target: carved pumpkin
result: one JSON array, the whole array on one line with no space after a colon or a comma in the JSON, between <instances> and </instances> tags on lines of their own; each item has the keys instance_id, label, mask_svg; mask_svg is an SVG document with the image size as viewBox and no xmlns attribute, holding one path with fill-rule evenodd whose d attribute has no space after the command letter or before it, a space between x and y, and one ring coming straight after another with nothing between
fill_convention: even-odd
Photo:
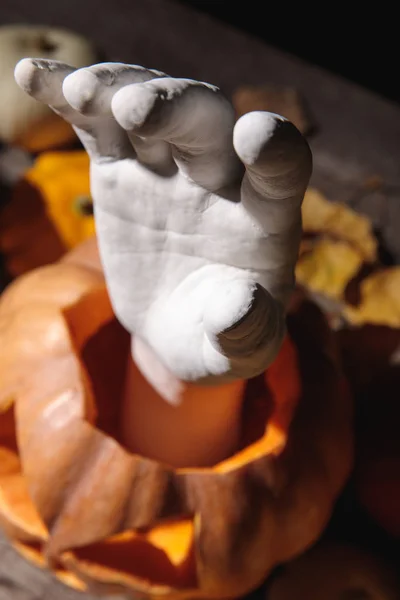
<instances>
[{"instance_id":1,"label":"carved pumpkin","mask_svg":"<svg viewBox=\"0 0 400 600\"><path fill-rule=\"evenodd\" d=\"M89 160L85 151L47 152L40 155L21 181L13 189L10 199L0 211L0 250L3 254L7 271L13 278L35 268L56 261L68 250L94 234L95 227L90 193L89 170Z\"/></svg>"},{"instance_id":2,"label":"carved pumpkin","mask_svg":"<svg viewBox=\"0 0 400 600\"><path fill-rule=\"evenodd\" d=\"M263 581L273 566L300 553L319 537L331 514L332 507L351 468L351 401L337 365L332 335L317 307L301 299L294 302L288 321L289 334L275 363L264 375L248 382L244 394L241 447L228 459L208 468L175 468L128 452L118 441L118 410L129 351L129 338L113 316L93 239L67 255L61 262L34 271L18 279L4 292L0 304L0 423L1 445L0 478L0 522L17 549L35 563L48 566L65 582L80 589L101 592L127 592L140 597L191 598L231 598L245 594ZM218 388L207 389L203 395L218 400ZM136 369L144 398L149 386Z\"/></svg>"}]
</instances>

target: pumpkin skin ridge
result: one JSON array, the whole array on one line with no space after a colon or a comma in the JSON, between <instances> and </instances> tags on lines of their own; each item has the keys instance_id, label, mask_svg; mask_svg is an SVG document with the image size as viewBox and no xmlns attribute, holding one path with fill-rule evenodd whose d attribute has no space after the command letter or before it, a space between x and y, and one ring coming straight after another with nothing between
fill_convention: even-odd
<instances>
[{"instance_id":1,"label":"pumpkin skin ridge","mask_svg":"<svg viewBox=\"0 0 400 600\"><path fill-rule=\"evenodd\" d=\"M35 508L31 502L26 487L26 483L22 476L21 463L18 453L15 435L13 440L2 439L0 434L0 523L5 532L8 537L19 539L26 542L37 541L42 541L46 538L47 534L46 528L40 519ZM0 424L10 414L15 427L14 407L12 402L6 409L0 412ZM21 493L24 501L28 503L28 516L34 519L33 525L28 520L25 515L21 515ZM4 481L9 483L11 479L14 483L14 499L12 493L9 499L5 489ZM15 510L15 500L19 506L19 510ZM17 497L15 498L15 490L17 492ZM6 458L6 464L3 463ZM17 491L15 488L16 482Z\"/></svg>"},{"instance_id":2,"label":"pumpkin skin ridge","mask_svg":"<svg viewBox=\"0 0 400 600\"><path fill-rule=\"evenodd\" d=\"M106 530L102 530L101 525L94 529L95 533L91 533L89 524L84 517L90 518L90 505L87 509L83 506L86 498L85 491L89 479L91 486L90 476L95 470L104 453L110 452L111 456L108 462L112 465L117 462L113 457L116 453L118 462L121 462L121 450L117 443L111 438L105 439L105 435L89 426L91 430L90 432L89 451L75 477L65 501L59 508L59 512L50 530L50 536L45 548L45 552L49 561L59 560L61 553L72 548L77 548L106 539L119 529L121 519L120 515L107 515L111 520L111 524L105 519ZM122 511L127 501L130 487L128 478L125 494L123 491L117 496L118 502L114 508L113 513ZM125 452L125 462L123 470L129 478L134 470L134 461ZM82 533L82 526L76 516L76 511L85 523L85 532ZM97 481L94 489L100 485ZM85 540L85 535L90 538Z\"/></svg>"},{"instance_id":3,"label":"pumpkin skin ridge","mask_svg":"<svg viewBox=\"0 0 400 600\"><path fill-rule=\"evenodd\" d=\"M177 481L172 469L162 463L136 455L132 454L136 463L136 468L131 484L131 492L127 503L125 512L121 520L122 530L140 530L148 528L153 523L157 524L165 520L192 515L187 511L182 498L182 490L177 490ZM169 506L168 489L173 490L177 500ZM146 471L146 478L143 482L142 471Z\"/></svg>"},{"instance_id":4,"label":"pumpkin skin ridge","mask_svg":"<svg viewBox=\"0 0 400 600\"><path fill-rule=\"evenodd\" d=\"M38 431L38 435L34 436L19 431L20 445L20 453L25 473L29 486L31 496L48 528L52 529L57 513L64 502L64 496L70 492L74 486L79 475L76 471L76 467L73 464L68 470L68 482L65 487L59 488L58 493L54 493L54 488L49 489L51 473L44 479L48 486L45 489L40 483L43 477L39 477L39 480L31 480L31 471L35 471L35 460L30 457L35 454L35 450L41 443L42 429L45 433L45 423L40 418L36 420L36 427ZM91 436L91 432L87 427L83 427L80 435L75 436L79 441L77 453L85 457L86 454L90 456ZM57 404L59 399L70 398L72 390L63 390L54 396L46 397L45 400L48 404L54 399L54 404ZM81 423L85 420L83 414L81 419L76 415L72 415L67 421L71 429L76 424ZM59 463L58 475L61 481L66 477L62 474L66 469L65 465ZM27 401L17 408L19 413L23 415ZM77 444L71 439L71 445L75 449ZM53 452L57 449L56 445L51 444ZM85 465L80 464L80 468L85 472ZM51 494L51 502L48 494L45 493L47 489ZM21 417L21 424L20 428L22 429L24 425Z\"/></svg>"},{"instance_id":5,"label":"pumpkin skin ridge","mask_svg":"<svg viewBox=\"0 0 400 600\"><path fill-rule=\"evenodd\" d=\"M278 546L285 546L284 542L278 545L279 531L278 522L289 521L286 525L289 537L293 519L292 510L292 499L290 498L277 510L280 503L289 489L293 495L300 496L300 502L307 505L311 501L303 499L304 480L321 479L321 471L331 472L332 464L327 469L325 462L332 463L337 472L335 477L328 477L327 481L332 480L330 486L322 495L326 506L322 517L317 518L318 524L313 526L315 537L319 535L321 526L319 521L324 521L335 498L331 498L333 488L337 494L349 469L350 458L346 455L347 449L343 450L345 465L341 465L340 473L337 468L338 461L331 451L328 459L316 455L323 466L317 468L313 450L308 450L305 461L303 455L304 449L300 454L302 464L301 475L296 476L294 481L288 481L298 470L299 454L297 447L298 439L306 441L306 445L313 447L317 445L315 437L319 438L319 446L326 430L339 425L343 419L339 417L335 418L333 425L328 417L324 416L321 427L318 421L327 409L321 407L327 403L320 402L315 406L320 407L316 417L304 398L301 398L289 430L289 440L294 437L297 441L289 443L278 456L265 455L229 472L216 473L212 468L207 472L195 470L189 472L180 472L160 463L156 463L156 468L163 474L167 472L165 476L168 481L172 480L181 495L182 504L186 505L184 513L190 512L202 521L200 531L203 537L211 533L207 529L207 518L202 518L202 513L207 517L207 502L203 501L197 511L193 509L193 493L198 496L198 491L194 492L190 481L197 477L199 480L212 479L218 491L215 495L221 499L220 488L225 486L228 480L247 480L238 484L244 489L242 496L253 525L251 534L244 534L241 526L235 532L231 522L225 526L230 530L227 534L230 541L226 559L222 571L209 564L204 564L197 552L197 566L199 574L199 587L191 597L229 597L248 592L251 586L255 586L264 579L270 569L285 557L293 556L293 543L286 539L286 549ZM254 505L246 496L246 483L253 480L255 490L263 489L263 501L267 500L273 516L265 511L263 516L253 520ZM132 455L134 463L144 468L154 462L138 455ZM237 503L231 508L237 521L243 523L242 509L246 512L246 507L239 509ZM343 410L338 411L333 393L329 401L330 413L342 415ZM253 558L247 558L246 554L251 557L265 555L262 565L251 565ZM254 531L260 529L259 524L265 532L266 541L260 541ZM245 563L238 573L232 571L232 564L238 561ZM324 476L323 482L319 481L316 488L320 495L326 483ZM221 594L221 580L225 575L230 577L229 585L226 581ZM78 270L93 273L93 268L81 265ZM209 540L208 547L202 548L202 556L207 555L211 543ZM250 572L252 573L250 585L245 574ZM243 549L237 556L232 558L238 547ZM303 549L306 545L303 538L298 544ZM153 586L149 586L145 591L152 595ZM342 426L341 436L333 435L343 444L340 438L344 436ZM305 536L310 544L313 541L309 533ZM106 436L103 432L97 431L102 437L102 444ZM152 515L153 522L147 525L153 525L158 516ZM85 426L95 430L94 426L86 422ZM305 431L300 431L305 422L308 426ZM203 487L200 481L196 484L197 490ZM267 548L272 538L274 548ZM330 445L323 441L323 450ZM279 481L279 490L276 490L276 481ZM336 372L332 361L332 374ZM0 315L3 308L0 302ZM308 465L309 454L312 460ZM313 418L308 422L310 414ZM221 515L225 519L224 510ZM101 278L95 278L97 283ZM113 444L119 444L114 439ZM322 508L317 507L317 513ZM319 353L321 348L316 346ZM253 550L257 546L257 553ZM186 597L186 590L182 597Z\"/></svg>"}]
</instances>

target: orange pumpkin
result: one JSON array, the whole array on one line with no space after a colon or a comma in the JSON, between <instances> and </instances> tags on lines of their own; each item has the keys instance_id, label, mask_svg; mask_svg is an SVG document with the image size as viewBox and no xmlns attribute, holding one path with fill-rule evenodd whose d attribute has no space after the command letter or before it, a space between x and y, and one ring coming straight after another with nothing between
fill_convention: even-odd
<instances>
[{"instance_id":1,"label":"orange pumpkin","mask_svg":"<svg viewBox=\"0 0 400 600\"><path fill-rule=\"evenodd\" d=\"M89 170L89 159L86 152L78 150L59 152L45 152L38 157L33 165L12 191L10 200L0 211L0 251L4 255L7 271L13 278L32 269L56 261L67 251L94 234L95 227L90 193Z\"/></svg>"},{"instance_id":2,"label":"orange pumpkin","mask_svg":"<svg viewBox=\"0 0 400 600\"><path fill-rule=\"evenodd\" d=\"M247 383L243 406L241 447L228 459L208 468L176 468L128 452L119 441L118 412L129 348L128 336L114 317L99 264L94 240L88 241L55 265L43 267L18 279L5 291L0 302L0 446L0 522L17 549L26 557L53 570L66 583L84 591L137 593L139 597L188 598L233 598L244 594L261 583L275 565L298 554L318 538L329 519L334 502L348 476L352 461L351 402L337 364L332 335L319 309L301 299L294 303L288 319L289 334L274 365L264 375ZM210 393L217 398L219 389L205 390L205 400ZM149 385L142 379L143 399Z\"/></svg>"}]
</instances>

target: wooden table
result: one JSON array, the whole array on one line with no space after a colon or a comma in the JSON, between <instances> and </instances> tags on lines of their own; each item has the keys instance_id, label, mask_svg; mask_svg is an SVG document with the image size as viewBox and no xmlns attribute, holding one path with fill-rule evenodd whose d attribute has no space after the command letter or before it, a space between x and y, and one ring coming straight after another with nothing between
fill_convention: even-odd
<instances>
[{"instance_id":1,"label":"wooden table","mask_svg":"<svg viewBox=\"0 0 400 600\"><path fill-rule=\"evenodd\" d=\"M312 182L333 200L353 201L354 193L367 178L379 175L387 185L385 192L374 192L357 200L357 208L371 215L376 226L382 230L385 243L400 263L400 201L400 107L344 80L265 45L260 41L170 0L114 0L104 3L94 0L52 0L0 0L0 24L27 22L67 27L91 38L103 52L107 60L129 62L163 70L171 75L199 79L219 85L229 96L239 85L271 83L293 86L302 93L318 128L310 140L314 156L314 171ZM21 561L1 537L0 542L0 600L76 600L84 597L65 589L46 574Z\"/></svg>"}]
</instances>

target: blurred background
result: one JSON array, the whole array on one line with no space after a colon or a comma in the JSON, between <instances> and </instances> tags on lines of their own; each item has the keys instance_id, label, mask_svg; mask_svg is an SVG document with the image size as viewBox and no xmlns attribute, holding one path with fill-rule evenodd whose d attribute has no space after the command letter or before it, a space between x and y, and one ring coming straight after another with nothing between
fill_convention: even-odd
<instances>
[{"instance_id":1,"label":"blurred background","mask_svg":"<svg viewBox=\"0 0 400 600\"><path fill-rule=\"evenodd\" d=\"M400 87L397 75L398 46L394 14L388 2L380 3L372 8L365 4L355 14L345 6L324 3L311 8L307 3L283 8L281 3L276 4L254 0L234 3L228 0L177 0L182 3L251 34L280 49L344 77L392 100L400 103Z\"/></svg>"}]
</instances>

